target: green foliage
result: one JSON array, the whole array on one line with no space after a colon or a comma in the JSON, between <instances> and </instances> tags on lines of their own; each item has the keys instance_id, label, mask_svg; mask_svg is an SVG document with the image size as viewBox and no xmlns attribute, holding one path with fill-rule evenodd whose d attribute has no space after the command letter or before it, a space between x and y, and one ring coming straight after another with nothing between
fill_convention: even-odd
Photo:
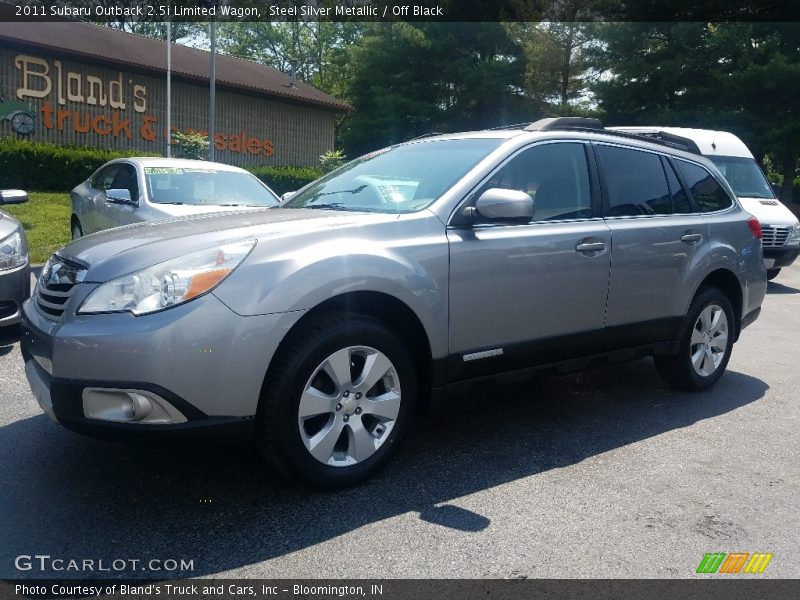
<instances>
[{"instance_id":1,"label":"green foliage","mask_svg":"<svg viewBox=\"0 0 800 600\"><path fill-rule=\"evenodd\" d=\"M71 237L70 226L71 207L69 193L54 193L32 192L29 196L29 202L23 204L4 206L3 210L18 218L21 222L26 233L29 247L30 261L35 264L44 262L58 249L70 241Z\"/></svg>"},{"instance_id":2,"label":"green foliage","mask_svg":"<svg viewBox=\"0 0 800 600\"><path fill-rule=\"evenodd\" d=\"M349 58L352 68L347 97L356 110L348 119L341 133L341 144L349 155L356 156L373 149L435 131L445 132L481 128L533 119L537 116L534 105L525 99L523 91L523 70L522 49L501 23L394 22L365 24L362 42L349 48Z\"/></svg>"},{"instance_id":3,"label":"green foliage","mask_svg":"<svg viewBox=\"0 0 800 600\"><path fill-rule=\"evenodd\" d=\"M104 163L115 158L130 156L142 156L147 154L140 151L113 151L94 148L64 147L48 143L38 143L9 137L0 139L0 188L18 188L27 190L54 191L68 191L86 179Z\"/></svg>"},{"instance_id":4,"label":"green foliage","mask_svg":"<svg viewBox=\"0 0 800 600\"><path fill-rule=\"evenodd\" d=\"M195 159L204 160L208 158L209 148L208 136L195 132L188 132L174 131L171 136L173 146L172 151L173 155L177 158Z\"/></svg>"},{"instance_id":5,"label":"green foliage","mask_svg":"<svg viewBox=\"0 0 800 600\"><path fill-rule=\"evenodd\" d=\"M337 97L344 97L346 90L346 82L349 76L349 65L346 48L360 39L362 27L361 23L294 20L283 22L242 22L220 23L218 31L220 48L225 54L268 65L289 75L294 61L297 79L311 84L320 89Z\"/></svg>"},{"instance_id":6,"label":"green foliage","mask_svg":"<svg viewBox=\"0 0 800 600\"><path fill-rule=\"evenodd\" d=\"M781 170L793 172L800 156L800 104L795 100L800 83L800 23L653 23L607 23L598 29L602 43L596 47L608 70L595 87L597 97L611 124L655 124L727 130L741 137L760 161L767 152L774 155L776 164ZM780 197L785 201L792 196L792 179L786 179Z\"/></svg>"},{"instance_id":7,"label":"green foliage","mask_svg":"<svg viewBox=\"0 0 800 600\"><path fill-rule=\"evenodd\" d=\"M323 175L323 173L320 169L312 167L296 167L286 166L282 167L253 165L253 166L244 167L269 186L276 194L281 195L287 192L296 191Z\"/></svg>"},{"instance_id":8,"label":"green foliage","mask_svg":"<svg viewBox=\"0 0 800 600\"><path fill-rule=\"evenodd\" d=\"M526 94L549 113L555 116L593 116L594 108L588 88L600 73L595 64L596 24L571 21L566 22L510 23L506 25L510 35L516 39L523 49L525 62L524 83Z\"/></svg>"},{"instance_id":9,"label":"green foliage","mask_svg":"<svg viewBox=\"0 0 800 600\"><path fill-rule=\"evenodd\" d=\"M347 162L347 158L341 150L331 150L320 156L320 169L325 173L331 172L343 165Z\"/></svg>"}]
</instances>

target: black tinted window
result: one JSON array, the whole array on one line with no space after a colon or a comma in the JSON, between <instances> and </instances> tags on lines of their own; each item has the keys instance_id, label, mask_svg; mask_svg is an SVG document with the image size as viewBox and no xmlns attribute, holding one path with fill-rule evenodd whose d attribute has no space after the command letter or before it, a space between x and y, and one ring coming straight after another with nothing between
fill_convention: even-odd
<instances>
[{"instance_id":1,"label":"black tinted window","mask_svg":"<svg viewBox=\"0 0 800 600\"><path fill-rule=\"evenodd\" d=\"M112 164L99 171L92 181L91 184L93 188L105 191L112 188L112 184L120 166L119 164Z\"/></svg>"},{"instance_id":2,"label":"black tinted window","mask_svg":"<svg viewBox=\"0 0 800 600\"><path fill-rule=\"evenodd\" d=\"M121 164L116 174L110 187L116 189L125 189L129 191L132 200L138 201L139 197L138 184L135 167L125 164Z\"/></svg>"},{"instance_id":3,"label":"black tinted window","mask_svg":"<svg viewBox=\"0 0 800 600\"><path fill-rule=\"evenodd\" d=\"M658 155L624 148L600 145L599 150L608 193L608 216L630 216L668 214L672 212L670 195L660 157Z\"/></svg>"},{"instance_id":4,"label":"black tinted window","mask_svg":"<svg viewBox=\"0 0 800 600\"><path fill-rule=\"evenodd\" d=\"M723 209L731 206L732 200L713 176L705 169L697 165L677 160L678 167L692 195L695 205L700 212L711 212Z\"/></svg>"},{"instance_id":5,"label":"black tinted window","mask_svg":"<svg viewBox=\"0 0 800 600\"><path fill-rule=\"evenodd\" d=\"M673 212L685 214L693 212L691 205L684 189L681 185L671 165L664 159L664 167L667 174L667 178L672 198Z\"/></svg>"},{"instance_id":6,"label":"black tinted window","mask_svg":"<svg viewBox=\"0 0 800 600\"><path fill-rule=\"evenodd\" d=\"M519 190L530 195L534 202L534 221L587 218L591 216L591 198L587 162L583 144L575 143L550 143L536 146L522 152L494 174L482 188L481 193L487 189L498 188Z\"/></svg>"}]
</instances>

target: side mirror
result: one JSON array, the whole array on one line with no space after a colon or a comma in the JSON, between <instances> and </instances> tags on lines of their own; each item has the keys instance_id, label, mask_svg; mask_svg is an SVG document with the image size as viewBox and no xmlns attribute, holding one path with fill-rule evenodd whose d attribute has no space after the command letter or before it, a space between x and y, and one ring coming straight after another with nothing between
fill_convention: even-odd
<instances>
[{"instance_id":1,"label":"side mirror","mask_svg":"<svg viewBox=\"0 0 800 600\"><path fill-rule=\"evenodd\" d=\"M291 199L298 192L294 191L288 191L290 192L285 192L280 198L281 205L282 204Z\"/></svg>"},{"instance_id":2,"label":"side mirror","mask_svg":"<svg viewBox=\"0 0 800 600\"><path fill-rule=\"evenodd\" d=\"M114 204L133 205L136 203L131 198L130 190L125 189L109 189L105 192L107 201Z\"/></svg>"},{"instance_id":3,"label":"side mirror","mask_svg":"<svg viewBox=\"0 0 800 600\"><path fill-rule=\"evenodd\" d=\"M23 190L13 189L8 190L0 190L0 205L7 204L19 204L28 202L29 198L27 193Z\"/></svg>"},{"instance_id":4,"label":"side mirror","mask_svg":"<svg viewBox=\"0 0 800 600\"><path fill-rule=\"evenodd\" d=\"M776 198L780 196L781 188L781 186L777 183L771 183L771 187L773 192L776 197Z\"/></svg>"},{"instance_id":5,"label":"side mirror","mask_svg":"<svg viewBox=\"0 0 800 600\"><path fill-rule=\"evenodd\" d=\"M475 211L483 218L496 221L528 222L533 218L534 210L534 201L527 193L521 191L498 188L491 188L482 193L475 204Z\"/></svg>"}]
</instances>

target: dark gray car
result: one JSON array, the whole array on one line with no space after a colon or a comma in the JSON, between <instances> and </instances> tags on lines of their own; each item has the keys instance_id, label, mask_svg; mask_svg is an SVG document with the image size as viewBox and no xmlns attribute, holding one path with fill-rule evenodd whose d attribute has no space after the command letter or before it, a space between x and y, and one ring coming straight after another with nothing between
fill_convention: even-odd
<instances>
[{"instance_id":1,"label":"dark gray car","mask_svg":"<svg viewBox=\"0 0 800 600\"><path fill-rule=\"evenodd\" d=\"M30 279L28 249L26 237L21 223L15 218L1 210L2 206L7 205L28 202L28 194L21 190L0 190L0 327L16 324L21 320L22 304L30 295Z\"/></svg>"},{"instance_id":2,"label":"dark gray car","mask_svg":"<svg viewBox=\"0 0 800 600\"><path fill-rule=\"evenodd\" d=\"M356 482L382 466L404 434L415 408L435 395L479 378L535 373L538 369L578 369L594 363L654 356L660 373L675 387L698 390L709 388L722 376L739 332L758 316L766 287L758 221L744 211L713 163L696 154L629 135L607 132L595 121L557 119L517 128L428 137L363 156L299 191L280 207L243 213L192 217L115 229L78 240L56 253L44 268L33 299L25 304L22 350L31 387L44 410L62 425L83 433L114 438L184 436L213 432L253 440L260 451L284 472L307 484L331 488Z\"/></svg>"}]
</instances>

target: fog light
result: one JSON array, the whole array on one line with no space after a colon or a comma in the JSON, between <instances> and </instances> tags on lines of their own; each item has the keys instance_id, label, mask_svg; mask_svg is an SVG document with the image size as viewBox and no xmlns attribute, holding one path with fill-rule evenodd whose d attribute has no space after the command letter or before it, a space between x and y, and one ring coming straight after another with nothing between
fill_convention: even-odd
<instances>
[{"instance_id":1,"label":"fog light","mask_svg":"<svg viewBox=\"0 0 800 600\"><path fill-rule=\"evenodd\" d=\"M167 401L152 392L140 390L101 388L85 388L83 392L83 409L85 418L123 423L166 424L182 423L187 421L186 417Z\"/></svg>"}]
</instances>

